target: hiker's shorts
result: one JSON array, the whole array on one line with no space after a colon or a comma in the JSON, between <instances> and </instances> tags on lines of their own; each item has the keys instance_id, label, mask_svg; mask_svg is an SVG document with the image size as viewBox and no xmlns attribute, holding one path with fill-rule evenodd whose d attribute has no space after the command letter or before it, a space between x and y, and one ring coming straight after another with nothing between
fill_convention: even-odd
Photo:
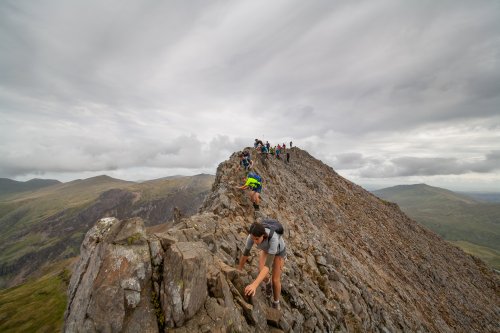
<instances>
[{"instance_id":1,"label":"hiker's shorts","mask_svg":"<svg viewBox=\"0 0 500 333\"><path fill-rule=\"evenodd\" d=\"M283 258L284 259L286 259L287 255L286 257L286 246L283 250L276 254L276 256L279 256Z\"/></svg>"},{"instance_id":2,"label":"hiker's shorts","mask_svg":"<svg viewBox=\"0 0 500 333\"><path fill-rule=\"evenodd\" d=\"M259 186L255 188L252 188L252 191L259 193L261 193L262 187L262 185Z\"/></svg>"}]
</instances>

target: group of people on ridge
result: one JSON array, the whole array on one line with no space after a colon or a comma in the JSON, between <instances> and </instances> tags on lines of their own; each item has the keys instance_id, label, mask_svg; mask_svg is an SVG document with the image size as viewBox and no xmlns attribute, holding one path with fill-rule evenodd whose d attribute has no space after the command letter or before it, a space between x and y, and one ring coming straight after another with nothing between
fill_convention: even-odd
<instances>
[{"instance_id":1,"label":"group of people on ridge","mask_svg":"<svg viewBox=\"0 0 500 333\"><path fill-rule=\"evenodd\" d=\"M259 285L264 281L266 297L272 299L272 308L280 309L281 277L286 257L286 247L283 238L284 228L276 219L264 218L259 221L252 224L249 229L244 251L239 262L238 269L242 270L250 255L251 248L255 244L260 251L259 258L259 273L256 279L243 290L247 296L254 296ZM250 157L250 153L246 150L239 155L240 159L240 166L244 169L246 176L245 184L241 186L236 187L241 190L250 189L250 198L256 211L260 211L260 194L262 190L262 178L253 169L254 164ZM264 144L261 140L255 139L254 148L262 153L267 154L271 153L269 141ZM280 153L286 151L286 145L279 145L272 154L277 153L277 158L279 158ZM287 151L287 160L289 160L289 154ZM290 149L292 146L292 142L290 142ZM268 276L271 271L271 277Z\"/></svg>"},{"instance_id":2,"label":"group of people on ridge","mask_svg":"<svg viewBox=\"0 0 500 333\"><path fill-rule=\"evenodd\" d=\"M281 154L285 155L286 153L286 162L289 163L290 155L290 154L286 149L286 145L284 142L281 146L281 143L276 146L271 146L269 142L267 140L265 145L262 140L258 139L255 139L254 146L254 148L264 154L265 158L267 159L268 155L274 156L278 159L281 159ZM293 143L291 140L290 143L289 147L292 148Z\"/></svg>"}]
</instances>

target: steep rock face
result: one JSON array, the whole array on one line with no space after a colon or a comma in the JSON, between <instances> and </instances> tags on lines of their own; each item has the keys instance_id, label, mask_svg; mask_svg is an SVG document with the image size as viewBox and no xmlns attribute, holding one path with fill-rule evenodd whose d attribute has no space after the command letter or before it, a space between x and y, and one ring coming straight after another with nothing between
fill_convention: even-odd
<instances>
[{"instance_id":1,"label":"steep rock face","mask_svg":"<svg viewBox=\"0 0 500 333\"><path fill-rule=\"evenodd\" d=\"M157 321L151 301L151 282L152 268L148 243L145 238L144 226L141 219L134 219L126 221L120 221L114 218L101 219L88 233L81 248L81 258L70 280L68 309L65 320L65 332L137 332L143 329L147 331L157 329Z\"/></svg>"},{"instance_id":2,"label":"steep rock face","mask_svg":"<svg viewBox=\"0 0 500 333\"><path fill-rule=\"evenodd\" d=\"M146 298L154 306L157 322L143 331L199 332L220 331L257 332L277 330L288 332L359 332L363 331L386 332L496 332L500 321L498 278L481 262L445 242L436 235L407 218L397 206L383 201L338 175L329 167L311 157L307 152L293 147L289 164L273 158L261 159L253 152L256 168L264 180L263 199L260 212L255 214L246 193L234 187L243 183L244 174L238 167L237 153L219 166L212 190L197 215L180 220L174 225L157 226L145 236L151 252L151 292L148 297L146 286L139 288L142 303L134 303L139 313L151 313ZM288 256L282 279L282 308L280 313L269 308L260 288L251 300L243 295L243 289L257 274L257 252L252 250L253 255L242 273L234 268L244 246L247 227L258 217L278 218L284 225ZM77 293L71 291L81 285L90 290L98 290L101 279L91 277L105 269L102 264L97 273L77 274L70 288L70 303L67 313L66 327L69 332ZM121 282L104 275L117 291ZM96 302L87 305L87 313L95 313ZM116 324L112 331L126 331L125 326ZM120 321L129 323L135 320L127 317ZM87 260L87 267L92 268L94 260ZM88 248L88 234L83 246ZM108 302L113 301L113 295L108 294Z\"/></svg>"}]
</instances>

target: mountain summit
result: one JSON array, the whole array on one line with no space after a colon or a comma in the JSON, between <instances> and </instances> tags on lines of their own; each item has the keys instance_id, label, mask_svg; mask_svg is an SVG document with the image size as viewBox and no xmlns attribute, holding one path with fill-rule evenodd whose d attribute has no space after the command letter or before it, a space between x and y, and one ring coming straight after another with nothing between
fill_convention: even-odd
<instances>
[{"instance_id":1,"label":"mountain summit","mask_svg":"<svg viewBox=\"0 0 500 333\"><path fill-rule=\"evenodd\" d=\"M292 148L290 164L274 158L262 159L252 152L256 171L264 178L260 212L256 214L246 193L235 188L244 182L244 172L238 169L239 160L237 152L219 166L213 186L198 214L188 218L178 218L175 223L146 230L141 219L118 220L114 218L101 219L87 234L81 248L81 257L71 278L65 322L65 332L183 332L465 332L496 332L500 321L498 278L484 263L448 243L410 219L395 205L382 200L340 176L332 169L298 148ZM234 266L243 250L247 227L258 217L276 218L284 225L287 256L282 281L281 312L268 307L263 291L259 288L253 298L244 297L243 289L256 275L258 268L256 251L242 273Z\"/></svg>"}]
</instances>

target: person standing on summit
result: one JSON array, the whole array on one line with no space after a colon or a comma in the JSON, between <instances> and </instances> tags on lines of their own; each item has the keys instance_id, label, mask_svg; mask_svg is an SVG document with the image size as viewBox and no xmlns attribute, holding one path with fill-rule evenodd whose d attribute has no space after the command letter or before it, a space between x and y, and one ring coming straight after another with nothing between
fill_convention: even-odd
<instances>
[{"instance_id":1,"label":"person standing on summit","mask_svg":"<svg viewBox=\"0 0 500 333\"><path fill-rule=\"evenodd\" d=\"M260 194L262 190L262 180L260 176L256 173L254 172L249 172L247 176L245 184L241 186L238 186L235 188L243 190L250 188L251 190L250 194L250 198L253 204L253 206L255 210L259 210L260 209L259 204L260 206Z\"/></svg>"}]
</instances>

